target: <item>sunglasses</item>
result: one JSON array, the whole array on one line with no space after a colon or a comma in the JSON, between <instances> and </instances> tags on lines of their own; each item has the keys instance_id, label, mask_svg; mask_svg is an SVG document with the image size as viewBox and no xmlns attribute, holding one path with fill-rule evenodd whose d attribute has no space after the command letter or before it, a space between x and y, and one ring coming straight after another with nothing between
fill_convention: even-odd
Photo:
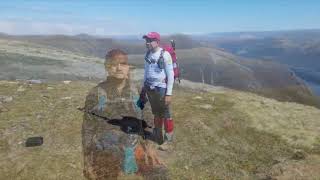
<instances>
[{"instance_id":1,"label":"sunglasses","mask_svg":"<svg viewBox=\"0 0 320 180\"><path fill-rule=\"evenodd\" d=\"M146 42L149 43L154 42L152 41L157 41L157 39L146 39Z\"/></svg>"}]
</instances>

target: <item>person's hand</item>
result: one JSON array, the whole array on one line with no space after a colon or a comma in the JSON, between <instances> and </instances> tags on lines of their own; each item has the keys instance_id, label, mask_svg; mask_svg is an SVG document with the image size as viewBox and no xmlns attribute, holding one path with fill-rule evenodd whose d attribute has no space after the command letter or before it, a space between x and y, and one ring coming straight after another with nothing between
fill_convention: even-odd
<instances>
[{"instance_id":1,"label":"person's hand","mask_svg":"<svg viewBox=\"0 0 320 180\"><path fill-rule=\"evenodd\" d=\"M139 98L137 102L136 103L138 107L142 110L144 109L145 103L143 102L144 101Z\"/></svg>"},{"instance_id":2,"label":"person's hand","mask_svg":"<svg viewBox=\"0 0 320 180\"><path fill-rule=\"evenodd\" d=\"M168 95L166 95L165 98L165 105L169 105L171 102L172 97Z\"/></svg>"},{"instance_id":3,"label":"person's hand","mask_svg":"<svg viewBox=\"0 0 320 180\"><path fill-rule=\"evenodd\" d=\"M140 101L143 101L141 102L146 103L147 101L146 95L146 91L144 87L143 87L140 93Z\"/></svg>"}]
</instances>

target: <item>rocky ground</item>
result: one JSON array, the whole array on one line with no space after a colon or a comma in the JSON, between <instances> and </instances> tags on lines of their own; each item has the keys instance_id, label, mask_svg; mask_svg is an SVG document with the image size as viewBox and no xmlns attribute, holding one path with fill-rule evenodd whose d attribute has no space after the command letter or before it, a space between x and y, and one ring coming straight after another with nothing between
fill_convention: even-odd
<instances>
[{"instance_id":1,"label":"rocky ground","mask_svg":"<svg viewBox=\"0 0 320 180\"><path fill-rule=\"evenodd\" d=\"M320 120L320 110L314 107L293 103L282 102L248 93L186 81L175 87L175 95L173 101L173 115L175 122L175 139L173 152L169 153L158 152L161 159L168 169L171 179L314 179L320 178ZM81 81L46 83L40 83L21 81L0 81L0 169L1 179L83 179L82 172L83 165L81 141L82 112L78 111L76 107L83 107L86 95L91 88L95 86L96 82ZM25 148L25 139L32 136L41 136L45 139L42 146ZM134 179L138 177L120 177L124 179Z\"/></svg>"}]
</instances>

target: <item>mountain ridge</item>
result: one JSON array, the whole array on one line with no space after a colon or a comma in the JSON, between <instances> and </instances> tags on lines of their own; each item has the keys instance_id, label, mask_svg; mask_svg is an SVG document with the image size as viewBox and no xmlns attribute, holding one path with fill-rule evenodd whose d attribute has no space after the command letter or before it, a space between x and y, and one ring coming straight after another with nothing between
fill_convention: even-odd
<instances>
[{"instance_id":1,"label":"mountain ridge","mask_svg":"<svg viewBox=\"0 0 320 180\"><path fill-rule=\"evenodd\" d=\"M194 81L247 91L253 92L285 101L294 101L302 103L315 105L320 107L319 103L307 87L286 67L272 62L252 61L234 55L220 49L209 47L193 47L192 44L187 46L192 48L183 47L182 49L177 49L177 53L182 74L182 78ZM85 49L93 42L93 47L99 46L100 40L98 43L94 40L88 42L85 36L84 40L78 39L82 43L78 46L72 47L75 42L66 43L65 46L60 47L56 44L53 46L49 45L53 42L60 44L65 43L66 36L56 38L49 36L53 41L37 43L37 41L2 39L0 43L3 53L1 59L3 59L2 73L2 77L6 77L6 73L10 73L10 78L14 80L15 72L23 76L23 73L27 72L30 78L50 79L52 75L56 80L63 79L69 80L102 79L105 75L103 65L104 60L94 55L96 51L90 53L90 48L83 53L81 47ZM139 68L143 68L143 60L144 54L129 54L129 63ZM42 67L40 58L46 58L45 62L64 64L65 68L56 67L49 70L50 74L47 73L45 69L51 68L47 65ZM177 39L177 43L186 42L190 42L192 39L181 36ZM109 39L103 47L107 46L111 48L113 40ZM125 44L129 49L137 46L129 44ZM8 71L5 67L9 67L13 70ZM103 50L104 55L108 48ZM63 48L68 45L71 48ZM42 44L47 42L47 46ZM23 71L28 69L31 71ZM86 70L91 69L91 72Z\"/></svg>"}]
</instances>

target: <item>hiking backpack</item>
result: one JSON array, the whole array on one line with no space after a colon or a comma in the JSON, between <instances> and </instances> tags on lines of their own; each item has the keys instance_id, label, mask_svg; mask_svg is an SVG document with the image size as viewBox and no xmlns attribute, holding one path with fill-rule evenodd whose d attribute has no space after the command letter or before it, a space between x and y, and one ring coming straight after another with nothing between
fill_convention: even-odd
<instances>
[{"instance_id":1,"label":"hiking backpack","mask_svg":"<svg viewBox=\"0 0 320 180\"><path fill-rule=\"evenodd\" d=\"M176 81L177 79L180 84L180 72L179 65L177 61L177 57L175 51L175 41L173 40L171 40L171 45L166 44L161 47L170 54L173 62L174 78ZM161 58L161 55L160 56Z\"/></svg>"}]
</instances>

